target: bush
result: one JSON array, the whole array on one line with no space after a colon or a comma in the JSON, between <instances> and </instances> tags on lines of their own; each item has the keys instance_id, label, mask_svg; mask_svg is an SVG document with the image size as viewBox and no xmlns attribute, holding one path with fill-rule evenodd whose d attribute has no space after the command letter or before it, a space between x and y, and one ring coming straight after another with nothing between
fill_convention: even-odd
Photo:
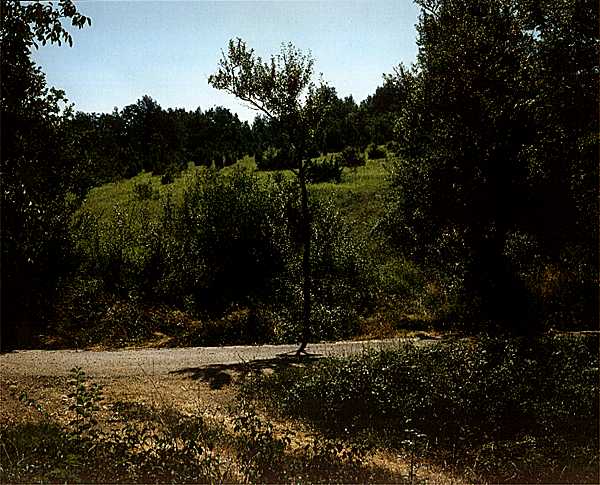
<instances>
[{"instance_id":1,"label":"bush","mask_svg":"<svg viewBox=\"0 0 600 485\"><path fill-rule=\"evenodd\" d=\"M331 182L340 183L343 169L340 163L340 157L336 155L332 156L321 159L315 161L311 161L307 164L306 171L307 180L311 183Z\"/></svg>"},{"instance_id":2,"label":"bush","mask_svg":"<svg viewBox=\"0 0 600 485\"><path fill-rule=\"evenodd\" d=\"M176 177L180 172L176 166L172 164L165 168L164 172L161 177L161 185L165 185L173 183Z\"/></svg>"},{"instance_id":3,"label":"bush","mask_svg":"<svg viewBox=\"0 0 600 485\"><path fill-rule=\"evenodd\" d=\"M292 161L289 153L287 150L280 148L268 147L265 151L259 152L260 154L255 155L255 162L258 170L279 170L288 169L293 167Z\"/></svg>"},{"instance_id":4,"label":"bush","mask_svg":"<svg viewBox=\"0 0 600 485\"><path fill-rule=\"evenodd\" d=\"M400 152L400 145L398 142L394 141L390 141L385 144L385 150L388 154L393 155L398 155Z\"/></svg>"},{"instance_id":5,"label":"bush","mask_svg":"<svg viewBox=\"0 0 600 485\"><path fill-rule=\"evenodd\" d=\"M262 149L257 149L254 153L254 161L257 168L258 170L262 165L263 167L263 163L264 153Z\"/></svg>"},{"instance_id":6,"label":"bush","mask_svg":"<svg viewBox=\"0 0 600 485\"><path fill-rule=\"evenodd\" d=\"M244 474L249 482L256 483L268 477L277 477L276 473L282 468L285 456L284 452L286 447L290 444L290 436L276 437L271 423L262 421L253 408L242 402L238 413L234 420L234 430L236 437L237 456Z\"/></svg>"},{"instance_id":7,"label":"bush","mask_svg":"<svg viewBox=\"0 0 600 485\"><path fill-rule=\"evenodd\" d=\"M312 326L312 333L315 339L337 339L350 337L356 331L358 315L368 307L370 300L369 266L365 257L366 247L352 235L350 225L344 220L331 199L313 197L311 201L312 233L311 257L313 293ZM296 294L300 294L300 276L297 272L292 282L295 286Z\"/></svg>"},{"instance_id":8,"label":"bush","mask_svg":"<svg viewBox=\"0 0 600 485\"><path fill-rule=\"evenodd\" d=\"M341 162L342 165L348 167L354 167L361 166L365 165L366 161L364 155L360 152L358 148L352 147L345 147L341 154L342 159Z\"/></svg>"},{"instance_id":9,"label":"bush","mask_svg":"<svg viewBox=\"0 0 600 485\"><path fill-rule=\"evenodd\" d=\"M386 151L381 148L377 145L373 143L371 143L367 148L366 152L368 159L372 160L385 158L387 154L386 155Z\"/></svg>"},{"instance_id":10,"label":"bush","mask_svg":"<svg viewBox=\"0 0 600 485\"><path fill-rule=\"evenodd\" d=\"M173 318L167 318L169 333L194 344L254 343L268 341L293 341L298 335L301 304L301 232L298 184L280 175L265 179L247 171L235 170L224 175L213 169L200 168L186 183L182 196L174 200L167 191L160 202L137 197L126 204L115 204L112 211L99 215L89 208L79 211L72 227L73 244L80 264L79 271L63 281L56 311L58 333L67 338L70 331L82 345L102 341L103 333L107 342L118 345L150 338L160 327L154 317L156 307L166 307L165 314L185 312L185 323L195 319L203 324L180 329ZM368 301L364 273L367 267L363 257L364 249L356 241L331 201L314 198L311 203L313 225L314 335L321 339L348 336L356 329L356 319Z\"/></svg>"},{"instance_id":11,"label":"bush","mask_svg":"<svg viewBox=\"0 0 600 485\"><path fill-rule=\"evenodd\" d=\"M289 248L285 231L286 225L284 208L290 195L289 188L283 184L261 184L256 176L248 172L239 170L230 175L220 175L213 171L200 172L185 191L181 206L175 207L170 215L166 212L158 232L164 235L172 234L168 242L168 253L156 255L163 258L165 270L159 279L159 287L155 289L159 295L175 295L180 302L183 295L193 295L197 308L221 310L233 302L243 303L270 293L272 278L286 269Z\"/></svg>"},{"instance_id":12,"label":"bush","mask_svg":"<svg viewBox=\"0 0 600 485\"><path fill-rule=\"evenodd\" d=\"M206 321L217 321L228 308L237 305L254 307L267 296L272 304L283 304L276 296L281 293L283 301L290 297L278 287L289 281L288 268L298 251L290 239L287 209L295 189L284 180L261 182L249 172L235 171L231 174L222 175L215 171L202 169L190 180L181 200L175 203L168 195L162 200L158 218L151 216L150 201L145 200L113 207L113 211L100 217L90 210L81 210L73 225L73 240L81 263L79 275L73 275L63 285L59 316L65 328L87 327L87 323L95 318L103 324L95 326L110 341L131 341L150 336L156 328L147 321L146 310L149 302L174 306ZM236 334L242 339L265 338L260 332L253 336L239 329L233 333L228 329L222 336L226 342ZM97 340L96 332L87 339Z\"/></svg>"},{"instance_id":13,"label":"bush","mask_svg":"<svg viewBox=\"0 0 600 485\"><path fill-rule=\"evenodd\" d=\"M134 195L139 201L143 201L158 198L158 191L155 191L151 179L145 180L134 182L133 189Z\"/></svg>"}]
</instances>

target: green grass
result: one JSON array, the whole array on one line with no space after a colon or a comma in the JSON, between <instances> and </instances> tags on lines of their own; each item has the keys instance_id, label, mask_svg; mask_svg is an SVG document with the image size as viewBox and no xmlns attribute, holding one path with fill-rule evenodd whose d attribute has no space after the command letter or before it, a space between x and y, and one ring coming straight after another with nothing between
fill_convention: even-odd
<instances>
[{"instance_id":1,"label":"green grass","mask_svg":"<svg viewBox=\"0 0 600 485\"><path fill-rule=\"evenodd\" d=\"M344 168L341 184L325 183L316 184L311 187L311 193L317 197L330 198L346 220L352 224L357 234L367 237L377 221L383 215L385 191L388 173L383 160L370 160L363 166L355 168Z\"/></svg>"},{"instance_id":2,"label":"green grass","mask_svg":"<svg viewBox=\"0 0 600 485\"><path fill-rule=\"evenodd\" d=\"M344 169L341 183L319 183L310 186L310 191L316 198L330 198L339 211L353 226L359 232L366 235L383 212L384 206L384 189L386 185L387 172L384 160L368 160L365 166ZM172 184L162 185L160 175L143 172L132 178L100 186L90 190L83 205L84 209L90 210L96 214L104 216L113 211L115 205L126 206L136 200L134 188L136 184L150 183L157 196L147 202L151 217L157 217L161 208L160 200L169 194L176 200L182 197L183 192L196 172L203 168L191 165L180 174ZM254 158L246 156L235 164L222 170L225 174L237 169L255 170ZM256 171L257 176L266 178L274 175L276 171ZM294 178L293 173L287 169L280 172L287 178Z\"/></svg>"}]
</instances>

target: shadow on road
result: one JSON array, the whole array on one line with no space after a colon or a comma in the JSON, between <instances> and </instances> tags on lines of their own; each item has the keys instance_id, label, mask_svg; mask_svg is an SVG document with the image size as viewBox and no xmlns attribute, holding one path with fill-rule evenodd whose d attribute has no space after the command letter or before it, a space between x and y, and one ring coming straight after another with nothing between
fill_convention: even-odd
<instances>
[{"instance_id":1,"label":"shadow on road","mask_svg":"<svg viewBox=\"0 0 600 485\"><path fill-rule=\"evenodd\" d=\"M303 354L299 356L294 353L290 353L278 354L275 358L265 359L259 359L229 364L212 364L196 367L189 367L170 372L169 374L186 375L191 379L203 381L208 383L211 389L220 389L232 383L234 375L238 374L241 380L248 374L253 372L260 373L279 371L286 368L303 366L315 362L324 356L322 354L312 353Z\"/></svg>"}]
</instances>

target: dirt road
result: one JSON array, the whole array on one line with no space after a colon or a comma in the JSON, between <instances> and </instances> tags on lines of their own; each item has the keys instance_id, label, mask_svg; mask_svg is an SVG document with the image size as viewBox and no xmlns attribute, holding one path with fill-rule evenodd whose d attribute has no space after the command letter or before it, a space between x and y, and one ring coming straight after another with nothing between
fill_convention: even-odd
<instances>
[{"instance_id":1,"label":"dirt road","mask_svg":"<svg viewBox=\"0 0 600 485\"><path fill-rule=\"evenodd\" d=\"M69 350L45 351L39 350L17 351L0 355L0 377L22 376L41 377L66 376L73 367L79 366L89 374L100 377L119 377L149 375L156 376L178 373L188 369L206 366L239 364L272 360L294 356L297 345L262 345L254 346L203 347L163 349L131 349L112 351L91 351ZM392 348L409 342L418 342L418 339L399 339L356 341L312 344L306 349L313 357L340 356L355 354L370 349Z\"/></svg>"}]
</instances>

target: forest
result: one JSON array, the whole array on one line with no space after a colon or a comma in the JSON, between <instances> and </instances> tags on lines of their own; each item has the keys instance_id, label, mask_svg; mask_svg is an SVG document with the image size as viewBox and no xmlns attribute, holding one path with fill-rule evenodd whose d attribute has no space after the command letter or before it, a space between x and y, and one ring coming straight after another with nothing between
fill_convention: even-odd
<instances>
[{"instance_id":1,"label":"forest","mask_svg":"<svg viewBox=\"0 0 600 485\"><path fill-rule=\"evenodd\" d=\"M417 57L413 65L398 64L367 99L357 102L314 74L314 57L288 42L264 59L242 38L231 38L207 83L257 111L253 121L243 121L228 108L165 108L149 95L109 113L79 112L59 86L52 88L31 53L41 45L78 49L70 33L91 26L84 3L5 1L2 6L1 47L1 358L25 355L27 350L109 350L143 348L165 349L253 345L295 345L295 350L269 367L255 361L218 369L232 378L233 409L212 421L201 413L102 397L101 387L77 367L68 377L39 373L73 404L64 410L73 419L61 422L39 386L11 375L1 376L7 414L0 414L0 478L4 481L197 482L594 483L598 478L599 176L599 60L598 4L590 0L418 0ZM310 351L319 342L375 340L407 342L390 349L327 358ZM220 390L205 368L203 385ZM398 455L405 468L385 467L395 460ZM106 418L107 406L121 417Z\"/></svg>"}]
</instances>

